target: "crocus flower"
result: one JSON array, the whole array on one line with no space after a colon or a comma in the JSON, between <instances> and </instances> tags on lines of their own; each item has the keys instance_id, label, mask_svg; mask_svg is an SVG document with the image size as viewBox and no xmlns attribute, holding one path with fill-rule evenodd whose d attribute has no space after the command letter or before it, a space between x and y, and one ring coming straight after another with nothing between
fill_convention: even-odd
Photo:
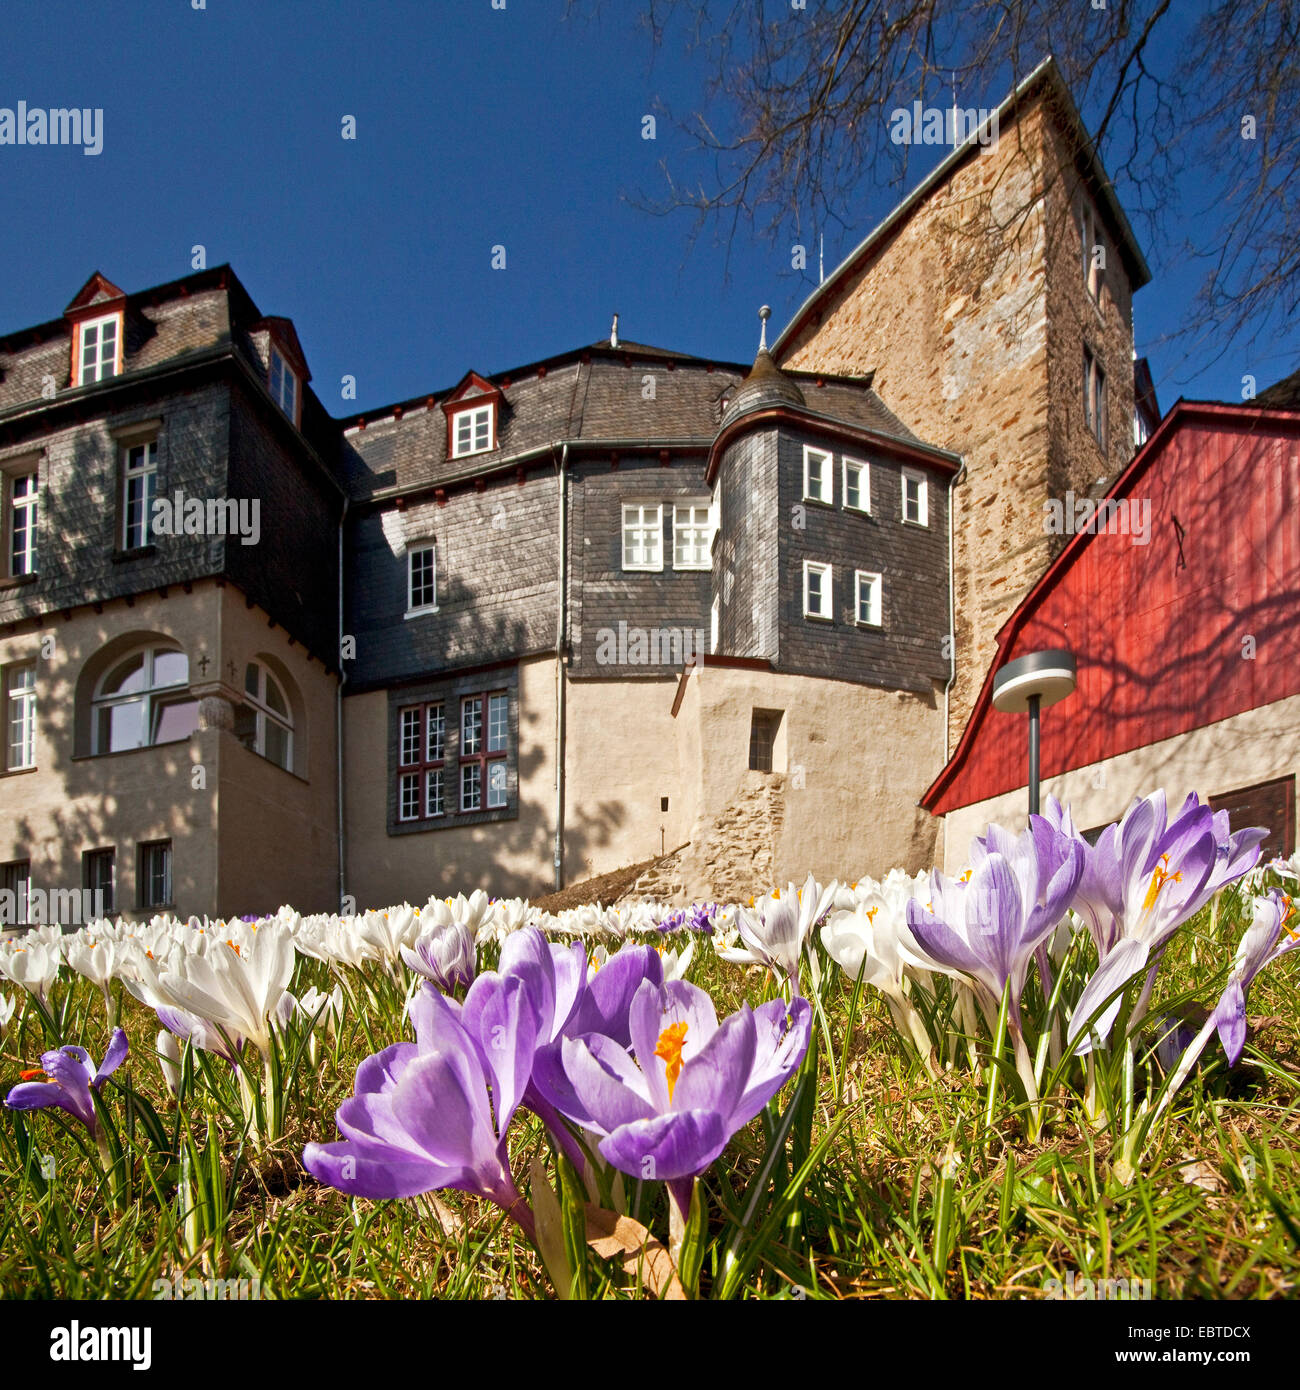
<instances>
[{"instance_id":1,"label":"crocus flower","mask_svg":"<svg viewBox=\"0 0 1300 1390\"><path fill-rule=\"evenodd\" d=\"M832 909L820 933L827 953L853 981L859 977L883 994L898 1032L911 1038L929 1069L933 1043L922 1019L908 996L908 973L925 974L912 964L921 953L906 924L906 905L911 897L889 899L874 889L855 901L853 910ZM910 955L903 955L904 944L910 949Z\"/></svg>"},{"instance_id":2,"label":"crocus flower","mask_svg":"<svg viewBox=\"0 0 1300 1390\"><path fill-rule=\"evenodd\" d=\"M294 969L294 944L289 932L270 920L256 931L240 927L241 935L213 939L207 950L174 951L157 977L157 1000L146 1001L180 1009L227 1033L232 1038L237 1035L252 1042L266 1059L270 1053L272 1027L279 1019L279 1009Z\"/></svg>"},{"instance_id":3,"label":"crocus flower","mask_svg":"<svg viewBox=\"0 0 1300 1390\"><path fill-rule=\"evenodd\" d=\"M12 1018L16 1007L16 999L0 995L0 1035L4 1032Z\"/></svg>"},{"instance_id":4,"label":"crocus flower","mask_svg":"<svg viewBox=\"0 0 1300 1390\"><path fill-rule=\"evenodd\" d=\"M9 943L7 949L0 952L0 973L32 994L42 1006L46 1006L49 992L58 978L61 964L60 948L32 932L17 942Z\"/></svg>"},{"instance_id":5,"label":"crocus flower","mask_svg":"<svg viewBox=\"0 0 1300 1390\"><path fill-rule=\"evenodd\" d=\"M526 928L509 936L503 944L499 970L479 975L466 995L462 1016L466 1028L484 1048L490 1047L502 993L518 983L535 1020L535 1046L521 1084L522 1103L541 1118L581 1171L586 1162L559 1117L556 1104L571 1097L562 1063L560 1039L598 1031L619 1040L625 1048L630 1042L628 1015L635 992L646 979L662 982L662 964L657 952L645 946L629 945L608 957L588 982L588 963L580 942L565 948L549 943L537 928Z\"/></svg>"},{"instance_id":6,"label":"crocus flower","mask_svg":"<svg viewBox=\"0 0 1300 1390\"><path fill-rule=\"evenodd\" d=\"M155 1011L159 1020L170 1035L191 1043L202 1050L219 1056L236 1067L245 1040L237 1031L233 1032L221 1029L192 1014L168 1005L158 1005Z\"/></svg>"},{"instance_id":7,"label":"crocus flower","mask_svg":"<svg viewBox=\"0 0 1300 1390\"><path fill-rule=\"evenodd\" d=\"M451 992L458 984L469 985L474 979L476 964L475 934L466 923L452 922L427 926L411 947L402 945L401 957L413 971L433 981L443 992Z\"/></svg>"},{"instance_id":8,"label":"crocus flower","mask_svg":"<svg viewBox=\"0 0 1300 1390\"><path fill-rule=\"evenodd\" d=\"M28 1081L14 1087L5 1099L5 1104L13 1109L25 1111L53 1107L61 1109L82 1122L94 1138L98 1138L98 1125L91 1091L98 1092L106 1080L124 1061L128 1052L128 1040L122 1028L115 1028L101 1066L96 1070L88 1052L80 1046L70 1045L43 1053L41 1060L42 1071L50 1079L44 1082Z\"/></svg>"},{"instance_id":9,"label":"crocus flower","mask_svg":"<svg viewBox=\"0 0 1300 1390\"><path fill-rule=\"evenodd\" d=\"M833 902L837 886L835 880L824 887L818 885L810 874L800 890L790 883L784 896L775 893L760 900L752 908L738 908L736 923L746 950L720 948L717 954L734 963L743 964L762 963L789 980L792 991L798 992L800 958L813 928Z\"/></svg>"},{"instance_id":10,"label":"crocus flower","mask_svg":"<svg viewBox=\"0 0 1300 1390\"><path fill-rule=\"evenodd\" d=\"M1037 1091L1021 1025L1020 1004L1031 960L1039 947L1051 937L1067 909L1083 871L1083 852L1078 842L1062 832L1037 835L1029 829L1016 838L994 824L983 841L972 842L972 875L964 886L949 882L937 869L932 876L932 901L928 907L913 898L907 904L907 922L911 934L935 969L970 980L992 1030L1004 991L1008 992L1008 1028L1012 1036L1018 1070L1030 1100L1037 1101Z\"/></svg>"},{"instance_id":11,"label":"crocus flower","mask_svg":"<svg viewBox=\"0 0 1300 1390\"><path fill-rule=\"evenodd\" d=\"M172 1032L165 1029L159 1031L156 1036L156 1052L164 1081L168 1089L174 1096L178 1094L180 1082L180 1053L176 1039Z\"/></svg>"},{"instance_id":12,"label":"crocus flower","mask_svg":"<svg viewBox=\"0 0 1300 1390\"><path fill-rule=\"evenodd\" d=\"M1135 801L1119 825L1107 827L1092 850L1085 880L1074 906L1088 923L1098 949L1100 965L1078 998L1071 1020L1068 1040L1074 1041L1103 1001L1147 968L1148 978L1133 1012L1132 1027L1140 1020L1163 950L1175 932L1223 886L1252 869L1267 830L1252 828L1230 833L1226 812L1215 813L1192 793L1173 820L1168 822L1164 794L1160 791ZM1105 1008L1079 1046L1080 1053L1088 1051L1095 1036L1105 1042L1123 1001L1120 995Z\"/></svg>"},{"instance_id":13,"label":"crocus flower","mask_svg":"<svg viewBox=\"0 0 1300 1390\"><path fill-rule=\"evenodd\" d=\"M306 1145L303 1164L320 1181L351 1195L377 1199L407 1197L445 1187L480 1194L503 1208L531 1235L533 1217L515 1186L507 1158L506 1136L535 1045L535 1020L520 980L515 979L498 992L491 1009L492 1045L485 1050L463 1025L458 1007L428 985L418 991L409 1008L418 1041L397 1043L360 1063L353 1096L340 1107L336 1118L342 1141Z\"/></svg>"},{"instance_id":14,"label":"crocus flower","mask_svg":"<svg viewBox=\"0 0 1300 1390\"><path fill-rule=\"evenodd\" d=\"M629 1011L632 1057L619 1041L597 1033L562 1041L563 1064L575 1098L569 1118L600 1135L599 1152L614 1167L637 1178L666 1181L683 1217L689 1209L692 1182L722 1153L733 1134L758 1115L800 1065L810 1039L811 1005L797 996L790 1005L777 998L752 1011L747 1004L719 1024L709 995L682 980L659 985L647 979L639 986Z\"/></svg>"},{"instance_id":15,"label":"crocus flower","mask_svg":"<svg viewBox=\"0 0 1300 1390\"><path fill-rule=\"evenodd\" d=\"M1246 1003L1250 986L1260 971L1300 945L1300 922L1291 898L1274 889L1267 896L1255 899L1253 920L1238 945L1228 982L1216 1006L1197 1035L1188 1045L1168 1085L1157 1112L1163 1110L1197 1061L1213 1033L1217 1031L1229 1065L1235 1066L1244 1048L1246 1032Z\"/></svg>"}]
</instances>

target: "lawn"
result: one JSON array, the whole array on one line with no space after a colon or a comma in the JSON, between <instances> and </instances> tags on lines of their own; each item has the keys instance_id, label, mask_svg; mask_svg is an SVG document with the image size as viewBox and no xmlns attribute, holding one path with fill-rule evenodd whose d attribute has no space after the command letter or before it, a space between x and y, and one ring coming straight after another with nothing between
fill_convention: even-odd
<instances>
[{"instance_id":1,"label":"lawn","mask_svg":"<svg viewBox=\"0 0 1300 1390\"><path fill-rule=\"evenodd\" d=\"M0 967L14 982L2 1048L0 1295L15 1298L155 1298L213 1294L265 1298L1265 1299L1292 1296L1299 1266L1296 1149L1300 1046L1288 865L1254 866L1195 901L1223 867L1176 816L1137 853L1135 872L1096 927L1095 851L1009 836L977 849L971 880L891 879L785 889L754 904L540 910L479 895L339 919L280 914L243 923L103 923L66 936L47 928L5 947ZM1098 966L1144 935L1151 950L1098 984ZM1237 985L1246 1038L1233 1067L1220 1041L1238 1029ZM348 1101L350 1139L340 1141L335 1114Z\"/></svg>"}]
</instances>

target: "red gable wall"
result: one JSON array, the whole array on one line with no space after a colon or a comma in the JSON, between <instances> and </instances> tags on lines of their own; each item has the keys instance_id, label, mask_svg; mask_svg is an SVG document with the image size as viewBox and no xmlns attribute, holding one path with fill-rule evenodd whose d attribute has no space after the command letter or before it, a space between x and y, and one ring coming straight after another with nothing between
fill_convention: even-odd
<instances>
[{"instance_id":1,"label":"red gable wall","mask_svg":"<svg viewBox=\"0 0 1300 1390\"><path fill-rule=\"evenodd\" d=\"M1116 499L1150 503L1149 543L1141 545L1125 534L1077 535L999 633L999 650L959 747L922 802L938 815L1024 786L1026 767L1024 719L991 708L992 670L1035 649L1062 647L1075 652L1080 676L1075 693L1043 716L1042 775L1047 778L1300 693L1300 414L1180 403L1111 491Z\"/></svg>"}]
</instances>

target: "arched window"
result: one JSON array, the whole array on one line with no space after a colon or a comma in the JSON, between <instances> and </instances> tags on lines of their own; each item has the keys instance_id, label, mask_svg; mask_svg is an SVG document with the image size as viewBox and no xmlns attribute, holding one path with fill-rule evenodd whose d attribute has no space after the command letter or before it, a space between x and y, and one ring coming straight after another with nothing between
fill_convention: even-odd
<instances>
[{"instance_id":1,"label":"arched window","mask_svg":"<svg viewBox=\"0 0 1300 1390\"><path fill-rule=\"evenodd\" d=\"M291 771L293 766L293 720L288 700L280 683L263 663L249 662L245 671L245 703L237 715L235 733L246 746L283 769Z\"/></svg>"},{"instance_id":2,"label":"arched window","mask_svg":"<svg viewBox=\"0 0 1300 1390\"><path fill-rule=\"evenodd\" d=\"M181 651L155 645L135 650L111 665L97 684L93 699L93 753L104 754L190 739L198 725L198 703L188 691L188 657Z\"/></svg>"}]
</instances>

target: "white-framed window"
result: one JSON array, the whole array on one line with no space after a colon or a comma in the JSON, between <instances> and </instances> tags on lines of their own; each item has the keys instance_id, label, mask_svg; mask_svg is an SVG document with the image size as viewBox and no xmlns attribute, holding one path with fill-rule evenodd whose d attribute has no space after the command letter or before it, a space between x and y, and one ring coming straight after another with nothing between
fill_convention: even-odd
<instances>
[{"instance_id":1,"label":"white-framed window","mask_svg":"<svg viewBox=\"0 0 1300 1390\"><path fill-rule=\"evenodd\" d=\"M172 906L172 841L166 840L139 844L138 852L138 892L139 908L143 910Z\"/></svg>"},{"instance_id":2,"label":"white-framed window","mask_svg":"<svg viewBox=\"0 0 1300 1390\"><path fill-rule=\"evenodd\" d=\"M35 470L9 475L6 480L7 485L8 575L14 577L35 574L37 570L37 545L39 509L38 475Z\"/></svg>"},{"instance_id":3,"label":"white-framed window","mask_svg":"<svg viewBox=\"0 0 1300 1390\"><path fill-rule=\"evenodd\" d=\"M494 405L490 403L456 412L452 418L452 457L459 457L480 453L492 448Z\"/></svg>"},{"instance_id":4,"label":"white-framed window","mask_svg":"<svg viewBox=\"0 0 1300 1390\"><path fill-rule=\"evenodd\" d=\"M119 370L122 334L122 314L114 314L78 324L78 368L77 385L84 385L116 376Z\"/></svg>"},{"instance_id":5,"label":"white-framed window","mask_svg":"<svg viewBox=\"0 0 1300 1390\"><path fill-rule=\"evenodd\" d=\"M636 571L661 571L663 567L663 527L662 502L649 503L624 503L622 507L622 569Z\"/></svg>"},{"instance_id":6,"label":"white-framed window","mask_svg":"<svg viewBox=\"0 0 1300 1390\"><path fill-rule=\"evenodd\" d=\"M712 520L712 506L710 501L675 502L673 509L674 544L673 567L679 570L708 570L711 566Z\"/></svg>"},{"instance_id":7,"label":"white-framed window","mask_svg":"<svg viewBox=\"0 0 1300 1390\"><path fill-rule=\"evenodd\" d=\"M879 573L860 571L855 571L855 619L858 624L878 627L882 625L882 578Z\"/></svg>"},{"instance_id":8,"label":"white-framed window","mask_svg":"<svg viewBox=\"0 0 1300 1390\"><path fill-rule=\"evenodd\" d=\"M481 755L482 725L482 698L477 696L462 698L461 744L460 751L461 757Z\"/></svg>"},{"instance_id":9,"label":"white-framed window","mask_svg":"<svg viewBox=\"0 0 1300 1390\"><path fill-rule=\"evenodd\" d=\"M272 344L270 351L269 384L271 395L285 415L292 421L296 422L299 382L296 374L276 347Z\"/></svg>"},{"instance_id":10,"label":"white-framed window","mask_svg":"<svg viewBox=\"0 0 1300 1390\"><path fill-rule=\"evenodd\" d=\"M184 652L158 647L147 647L135 651L112 664L96 686L92 704L93 752L98 755L186 740L193 735L198 723L198 703L188 691L188 660Z\"/></svg>"},{"instance_id":11,"label":"white-framed window","mask_svg":"<svg viewBox=\"0 0 1300 1390\"><path fill-rule=\"evenodd\" d=\"M251 662L246 665L244 684L245 702L236 721L235 733L244 745L284 770L292 770L293 736L293 718L285 692L276 678L261 662Z\"/></svg>"},{"instance_id":12,"label":"white-framed window","mask_svg":"<svg viewBox=\"0 0 1300 1390\"><path fill-rule=\"evenodd\" d=\"M426 770L425 779L425 794L426 798L425 815L429 817L436 817L445 815L445 777L443 768Z\"/></svg>"},{"instance_id":13,"label":"white-framed window","mask_svg":"<svg viewBox=\"0 0 1300 1390\"><path fill-rule=\"evenodd\" d=\"M1085 344L1083 350L1083 406L1085 425L1094 436L1102 450L1106 450L1107 420L1105 373L1092 350Z\"/></svg>"},{"instance_id":14,"label":"white-framed window","mask_svg":"<svg viewBox=\"0 0 1300 1390\"><path fill-rule=\"evenodd\" d=\"M508 695L504 693L496 693L488 696L488 725L487 748L488 754L506 750L508 743Z\"/></svg>"},{"instance_id":15,"label":"white-framed window","mask_svg":"<svg viewBox=\"0 0 1300 1390\"><path fill-rule=\"evenodd\" d=\"M398 818L402 821L445 816L445 785L446 718L444 701L436 701L403 709L399 711L398 780Z\"/></svg>"},{"instance_id":16,"label":"white-framed window","mask_svg":"<svg viewBox=\"0 0 1300 1390\"><path fill-rule=\"evenodd\" d=\"M833 619L832 592L832 566L824 563L805 561L803 567L804 616L829 620Z\"/></svg>"},{"instance_id":17,"label":"white-framed window","mask_svg":"<svg viewBox=\"0 0 1300 1390\"><path fill-rule=\"evenodd\" d=\"M1086 202L1081 206L1080 219L1083 277L1089 296L1100 305L1105 277L1106 251L1105 244L1097 217L1092 208Z\"/></svg>"},{"instance_id":18,"label":"white-framed window","mask_svg":"<svg viewBox=\"0 0 1300 1390\"><path fill-rule=\"evenodd\" d=\"M819 449L812 446L804 446L803 453L804 479L804 498L829 504L833 502L833 456L831 452Z\"/></svg>"},{"instance_id":19,"label":"white-framed window","mask_svg":"<svg viewBox=\"0 0 1300 1390\"><path fill-rule=\"evenodd\" d=\"M842 504L845 509L857 510L866 513L870 513L870 482L869 465L865 462L844 457L842 461Z\"/></svg>"},{"instance_id":20,"label":"white-framed window","mask_svg":"<svg viewBox=\"0 0 1300 1390\"><path fill-rule=\"evenodd\" d=\"M418 773L407 773L399 776L399 820L406 821L418 819L420 815L420 790L421 778Z\"/></svg>"},{"instance_id":21,"label":"white-framed window","mask_svg":"<svg viewBox=\"0 0 1300 1390\"><path fill-rule=\"evenodd\" d=\"M464 812L476 811L481 808L481 764L477 761L461 765L460 810Z\"/></svg>"},{"instance_id":22,"label":"white-framed window","mask_svg":"<svg viewBox=\"0 0 1300 1390\"><path fill-rule=\"evenodd\" d=\"M436 544L423 544L408 549L408 614L436 611Z\"/></svg>"},{"instance_id":23,"label":"white-framed window","mask_svg":"<svg viewBox=\"0 0 1300 1390\"><path fill-rule=\"evenodd\" d=\"M507 778L508 772L506 762L498 760L487 764L488 772L488 786L487 805L489 809L504 808L507 804Z\"/></svg>"},{"instance_id":24,"label":"white-framed window","mask_svg":"<svg viewBox=\"0 0 1300 1390\"><path fill-rule=\"evenodd\" d=\"M152 541L152 509L157 487L157 443L151 441L132 445L124 449L122 457L120 513L122 520L121 546L123 550L129 551L149 545Z\"/></svg>"},{"instance_id":25,"label":"white-framed window","mask_svg":"<svg viewBox=\"0 0 1300 1390\"><path fill-rule=\"evenodd\" d=\"M928 479L924 473L904 468L901 475L902 487L902 518L905 522L928 527Z\"/></svg>"},{"instance_id":26,"label":"white-framed window","mask_svg":"<svg viewBox=\"0 0 1300 1390\"><path fill-rule=\"evenodd\" d=\"M5 721L7 733L6 743L5 770L9 772L30 769L36 767L35 744L36 718L36 663L8 667L5 678Z\"/></svg>"}]
</instances>

